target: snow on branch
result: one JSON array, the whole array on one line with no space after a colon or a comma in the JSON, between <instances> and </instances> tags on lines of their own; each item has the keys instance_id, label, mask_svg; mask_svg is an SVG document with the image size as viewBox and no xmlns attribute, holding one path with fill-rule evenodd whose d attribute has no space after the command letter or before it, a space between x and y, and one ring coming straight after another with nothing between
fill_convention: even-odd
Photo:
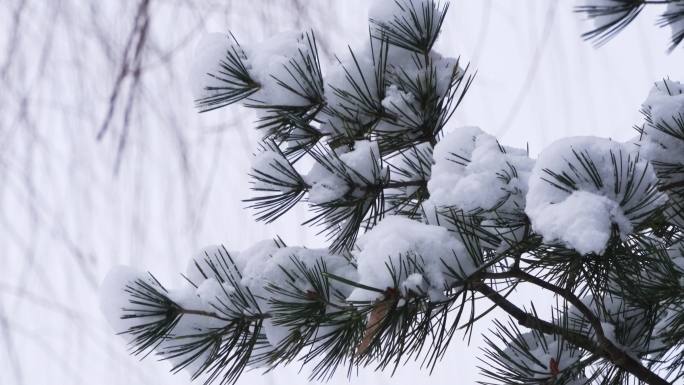
<instances>
[{"instance_id":1,"label":"snow on branch","mask_svg":"<svg viewBox=\"0 0 684 385\"><path fill-rule=\"evenodd\" d=\"M527 149L508 147L478 127L452 127L449 123L473 81L468 65L433 50L450 5L432 0L378 1L372 11L368 43L360 48L350 48L331 68L321 68L314 32L279 34L263 42L241 46L233 37L209 36L198 52L198 106L202 112L241 102L255 110L263 138L250 172L255 196L245 199L256 212L257 220L274 221L300 202L308 204L313 214L303 223L317 226L331 243L325 250L287 246L282 239L264 241L238 253L216 246L206 249L190 262L183 287L169 290L153 277L127 269L114 269L103 284L102 307L113 327L127 339L134 355L154 352L173 364L173 370L189 369L194 378L233 384L247 368L271 369L294 362L311 368L311 379L327 380L342 366L350 376L357 367L395 368L409 359L418 359L431 370L444 355L456 331L472 332L472 327L495 307L507 312L515 322L497 322L484 351L482 372L488 379L501 384L671 384L684 378L682 347L684 339L684 86L669 79L657 82L642 107L644 120L638 127L639 137L625 143L597 137L577 137L558 140L533 159ZM604 0L579 8L600 24L585 36L603 42L631 22L650 1ZM557 301L550 320L508 298L520 283L534 286ZM667 23L680 28L679 2L668 2Z\"/></svg>"},{"instance_id":2,"label":"snow on branch","mask_svg":"<svg viewBox=\"0 0 684 385\"><path fill-rule=\"evenodd\" d=\"M628 147L623 144L606 139L591 137L577 137L557 141L542 152L538 158L529 183L529 191L526 197L526 211L530 218L534 230L544 237L547 242L559 241L583 254L592 252L599 254L604 252L612 239L624 240L630 234L661 211L666 198L657 188L657 179L652 166L637 153L631 153Z\"/></svg>"}]
</instances>

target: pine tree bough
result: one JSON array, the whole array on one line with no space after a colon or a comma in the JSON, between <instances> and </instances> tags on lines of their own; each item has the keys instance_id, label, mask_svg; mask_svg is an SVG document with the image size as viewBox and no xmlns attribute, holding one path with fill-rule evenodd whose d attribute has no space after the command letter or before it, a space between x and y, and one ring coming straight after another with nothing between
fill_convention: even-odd
<instances>
[{"instance_id":1,"label":"pine tree bough","mask_svg":"<svg viewBox=\"0 0 684 385\"><path fill-rule=\"evenodd\" d=\"M635 20L646 7L661 7L663 11L656 24L663 28L670 27L671 33L670 52L684 41L684 0L584 0L584 4L576 7L576 12L583 14L594 22L594 27L582 35L587 40L593 40L597 46L603 45Z\"/></svg>"},{"instance_id":2,"label":"pine tree bough","mask_svg":"<svg viewBox=\"0 0 684 385\"><path fill-rule=\"evenodd\" d=\"M616 365L648 384L669 384L669 382L661 378L655 373L627 354L606 337L600 322L593 312L568 290L562 289L521 271L513 271L503 275L532 283L557 294L579 309L583 315L589 319L598 341L595 342L583 335L572 332L556 325L542 320L520 309L487 285L481 284L474 285L473 289L478 291L495 303L519 322L520 325L549 334L562 335L567 341L592 353L609 359Z\"/></svg>"},{"instance_id":3,"label":"pine tree bough","mask_svg":"<svg viewBox=\"0 0 684 385\"><path fill-rule=\"evenodd\" d=\"M533 159L526 150L505 146L478 127L452 127L449 123L474 79L468 65L433 51L449 7L431 0L380 1L372 8L368 45L339 58L336 65L323 71L314 33L283 34L256 45L240 45L234 36L210 35L199 48L197 56L197 106L204 112L240 102L256 110L263 139L250 171L255 195L246 199L260 221L274 221L299 204L308 204L313 214L304 224L318 226L331 242L326 250L289 246L281 239L263 241L237 253L220 246L208 247L190 261L181 288L169 290L151 275L124 268L113 269L103 284L101 305L116 330L129 341L133 355L155 353L173 364L173 372L185 369L207 382L235 383L246 368L271 369L296 362L311 369L311 379L327 380L340 368L372 367L379 371L415 359L431 370L440 361L457 331L473 332L473 325L495 308L509 314L509 322L494 321L495 327L485 338L481 368L486 384L673 384L684 380L684 84L667 79L655 83L643 106L637 138L625 143L594 137L576 137L556 141ZM533 285L557 302L546 314L522 307L511 296L518 285ZM610 6L641 7L652 2L607 0L590 11L617 26L629 18ZM480 307L486 297L494 307Z\"/></svg>"}]
</instances>

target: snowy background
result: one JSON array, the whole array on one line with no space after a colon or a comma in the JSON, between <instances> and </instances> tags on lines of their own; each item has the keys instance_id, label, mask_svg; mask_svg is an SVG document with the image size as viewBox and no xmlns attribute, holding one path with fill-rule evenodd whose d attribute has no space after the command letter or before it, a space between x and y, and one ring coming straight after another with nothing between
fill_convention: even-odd
<instances>
[{"instance_id":1,"label":"snowy background","mask_svg":"<svg viewBox=\"0 0 684 385\"><path fill-rule=\"evenodd\" d=\"M315 29L327 64L350 43L358 46L367 36L367 1L243 0L58 0L1 0L0 5L0 272L0 384L188 384L186 374L169 375L168 364L149 359L141 363L127 353L122 339L116 338L98 310L97 289L105 273L114 265L125 264L152 271L163 281L176 283L189 257L206 245L221 242L238 251L256 241L278 235L293 245L322 246L313 229L298 226L307 217L305 210L294 210L272 226L255 222L240 200L249 196L246 174L258 137L251 124L254 118L249 111L231 107L200 116L193 107L189 70L195 46L203 33L233 31L241 42L255 42L278 31ZM626 141L637 133L631 127L641 119L638 110L653 82L666 77L684 81L684 48L667 55L668 31L653 26L655 15L648 10L614 40L598 50L578 37L587 27L572 10L573 0L454 0L436 49L449 56L460 55L478 70L476 81L450 127L473 124L499 137L504 144L519 147L529 144L533 157L553 140L570 135L598 135ZM457 339L430 379L434 384L474 384L477 377L479 334L490 325L482 320L469 346ZM394 376L362 369L354 382L408 384L429 376L410 364ZM244 375L240 384L306 383L306 375L293 366L264 376L255 371ZM330 383L347 383L345 376L339 376ZM518 297L521 304L530 298L524 291ZM537 309L544 306L543 300L534 298Z\"/></svg>"}]
</instances>

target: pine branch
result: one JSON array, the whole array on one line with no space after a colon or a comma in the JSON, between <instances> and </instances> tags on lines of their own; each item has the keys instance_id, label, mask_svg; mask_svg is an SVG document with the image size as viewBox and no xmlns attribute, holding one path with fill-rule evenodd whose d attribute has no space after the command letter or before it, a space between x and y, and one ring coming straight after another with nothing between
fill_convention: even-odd
<instances>
[{"instance_id":1,"label":"pine branch","mask_svg":"<svg viewBox=\"0 0 684 385\"><path fill-rule=\"evenodd\" d=\"M670 2L672 9L671 11L667 11L661 16L657 22L657 25L662 28L670 26L674 29L677 24L680 29L678 30L673 30L669 52L671 52L684 41L684 1L679 0Z\"/></svg>"},{"instance_id":2,"label":"pine branch","mask_svg":"<svg viewBox=\"0 0 684 385\"><path fill-rule=\"evenodd\" d=\"M292 130L312 122L320 111L326 106L324 84L315 35L312 30L301 36L301 40L306 43L306 49L299 48L296 56L289 59L287 63L283 64L283 70L287 75L276 76L270 75L274 83L273 86L279 88L294 99L301 99L304 103L289 104L281 103L275 103L269 100L269 95L265 95L265 100L259 99L259 94L255 95L246 106L262 111L258 120L256 128L265 131L264 137L279 141L286 140Z\"/></svg>"},{"instance_id":3,"label":"pine branch","mask_svg":"<svg viewBox=\"0 0 684 385\"><path fill-rule=\"evenodd\" d=\"M420 2L420 8L417 7L415 2L411 0L393 0L400 11L399 14L394 15L392 19L388 21L371 19L370 21L376 28L372 36L377 39L387 39L390 44L394 46L403 48L426 56L431 50L437 39L450 4L447 2L440 7L437 2L431 0L428 2Z\"/></svg>"},{"instance_id":4,"label":"pine branch","mask_svg":"<svg viewBox=\"0 0 684 385\"><path fill-rule=\"evenodd\" d=\"M574 10L579 13L584 13L589 19L600 19L596 21L600 24L593 29L582 34L582 37L586 40L593 40L597 46L603 45L630 24L638 16L645 6L645 0L610 0L609 4L579 6ZM605 21L603 23L599 22L601 18Z\"/></svg>"},{"instance_id":5,"label":"pine branch","mask_svg":"<svg viewBox=\"0 0 684 385\"><path fill-rule=\"evenodd\" d=\"M474 323L499 306L516 322L496 322L495 336L508 347L502 348L488 338L485 356L495 364L482 371L493 380L509 384L589 382L613 385L635 381L661 385L682 377L684 325L681 279L684 272L670 250L682 244L684 192L682 164L666 158L647 162L631 149L598 152L573 148L560 171L541 169L550 190L565 196L586 192L607 200L598 202L610 206L610 223L605 226L605 248L582 254L561 237L549 236L540 229L518 183L537 171L499 144L492 157L507 155L487 176L504 192L466 212L455 207L423 207L430 196L428 182L433 176L433 150L472 83L469 66L432 52L450 4L433 1L395 0L396 15L386 20L371 20L369 59L349 48L349 61L342 62L337 85L325 84L314 32L299 35L296 52L287 52L285 63L268 77L253 67L234 37L216 73L208 74L216 83L196 105L204 112L243 100L259 114L257 125L265 138L250 174L257 195L245 201L256 210L257 220L274 221L305 198L314 214L305 224L318 225L331 242L328 252L287 247L281 239L239 259L239 267L225 248L216 248L197 259L186 279L192 287L181 296L167 290L153 277L135 279L124 286L130 305L122 310L134 355L155 352L173 362L173 371L191 369L193 379L205 374L207 382L234 383L249 364L269 370L296 362L313 368L310 379L327 380L344 365L349 376L356 367L396 368L410 359L422 360L421 366L434 369L458 329L471 336ZM448 245L433 254L418 247L389 252L384 273L368 267L368 242L356 254L357 237L377 225L388 213L423 219L443 228L419 224L416 233L435 234ZM612 0L576 9L603 24L583 36L601 45L632 22L648 4L675 4L674 1ZM535 308L520 308L507 298L521 282L531 284L553 295L557 303L550 321L540 318ZM684 138L684 117L656 120L648 106L641 136L665 137L680 145ZM474 153L445 159L465 169L483 164ZM679 25L684 13L670 8L661 19L662 25ZM494 304L476 313L476 301L486 297ZM305 177L297 169L310 160L316 165ZM366 275L384 274L378 281L366 281ZM675 32L672 49L684 38ZM406 218L391 225L413 226ZM585 303L587 293L597 306ZM619 311L609 307L619 299ZM670 143L655 143L669 150ZM533 330L524 334L518 326ZM585 370L595 372L585 379Z\"/></svg>"},{"instance_id":6,"label":"pine branch","mask_svg":"<svg viewBox=\"0 0 684 385\"><path fill-rule=\"evenodd\" d=\"M266 356L266 363L272 368L282 364L287 364L297 359L304 365L312 362L316 362L311 374L310 379L329 379L334 373L339 365L348 361L350 365L353 361L353 341L358 340L364 323L360 311L346 303L343 294L333 286L328 278L328 269L324 260L320 260L312 267L306 265L293 255L291 259L295 269L280 268L289 279L285 285L268 284L266 290L273 295L268 301L272 309L272 324L290 329L290 334ZM294 282L304 280L310 288L305 290Z\"/></svg>"},{"instance_id":7,"label":"pine branch","mask_svg":"<svg viewBox=\"0 0 684 385\"><path fill-rule=\"evenodd\" d=\"M521 309L502 296L495 290L483 283L477 283L472 285L472 289L484 295L499 307L518 321L519 325L535 330L537 330L546 334L562 336L568 341L581 348L592 353L597 354L601 352L600 348L590 339L583 335L568 330L550 322L541 319Z\"/></svg>"},{"instance_id":8,"label":"pine branch","mask_svg":"<svg viewBox=\"0 0 684 385\"><path fill-rule=\"evenodd\" d=\"M273 222L292 208L302 199L311 186L308 185L286 157L278 145L271 141L267 140L261 143L261 153L256 156L266 158L266 165L263 160L255 167L249 175L253 180L252 190L264 194L243 200L256 210L256 219L260 221Z\"/></svg>"},{"instance_id":9,"label":"pine branch","mask_svg":"<svg viewBox=\"0 0 684 385\"><path fill-rule=\"evenodd\" d=\"M408 258L398 265L387 264L387 268L394 281L394 285L383 290L378 288L370 287L329 274L331 280L339 281L354 287L381 293L382 298L374 302L352 302L353 306L360 307L367 316L362 336L356 343L356 364L364 366L374 364L377 369L384 369L391 365L396 369L403 362L423 356L422 366L432 369L443 356L464 314L464 305L468 299L468 292L448 289L446 299L442 301L431 301L426 293L416 292L401 293L400 278L414 271L422 271L417 257ZM458 310L454 320L450 317L450 312Z\"/></svg>"},{"instance_id":10,"label":"pine branch","mask_svg":"<svg viewBox=\"0 0 684 385\"><path fill-rule=\"evenodd\" d=\"M247 69L245 62L247 58L242 48L231 32L232 44L225 54L225 58L218 63L220 69L214 73L208 73L207 75L217 81L220 85L205 86L205 90L211 95L196 100L196 105L200 112L207 112L233 104L249 97L258 91L262 86L252 78Z\"/></svg>"},{"instance_id":11,"label":"pine branch","mask_svg":"<svg viewBox=\"0 0 684 385\"><path fill-rule=\"evenodd\" d=\"M611 342L603 337L598 347L594 342L583 335L572 332L559 326L540 319L519 308L503 297L496 291L484 284L476 284L473 289L483 294L503 310L517 320L520 325L535 330L548 334L561 336L567 341L583 349L601 357L605 357L617 366L623 369L646 383L653 385L670 385L669 382L663 379L626 353L613 345Z\"/></svg>"},{"instance_id":12,"label":"pine branch","mask_svg":"<svg viewBox=\"0 0 684 385\"><path fill-rule=\"evenodd\" d=\"M384 214L382 207L384 188L387 179L387 175L382 163L382 158L378 158L374 151L369 150L370 175L365 175L347 164L333 151L324 148L312 149L310 154L318 164L322 166L332 175L339 179L344 186L345 190L342 195L326 202L312 203L312 210L316 214L311 218L303 223L323 226L321 233L326 233L333 241L329 248L333 252L338 252L344 250L350 250L355 241L360 230L372 227L381 219Z\"/></svg>"},{"instance_id":13,"label":"pine branch","mask_svg":"<svg viewBox=\"0 0 684 385\"><path fill-rule=\"evenodd\" d=\"M394 69L390 74L391 81L395 87L411 96L414 100L408 100L406 96L401 97L402 101L400 105L393 101L388 104L392 107L390 111L386 111L382 119L391 125L391 130L375 128L374 133L378 135L382 154L390 153L403 150L424 142L434 146L438 141L443 129L456 111L469 89L474 79L474 74L469 73L469 63L464 68L460 68L460 57L454 64L445 91L441 91L438 82L438 71L431 58L423 59L416 55L414 61L419 69L418 73L408 73L404 68Z\"/></svg>"},{"instance_id":14,"label":"pine branch","mask_svg":"<svg viewBox=\"0 0 684 385\"><path fill-rule=\"evenodd\" d=\"M506 324L495 319L494 323L496 327L493 333L506 348L501 347L486 336L485 341L489 348L485 350L485 355L489 362L485 362L486 366L480 368L485 376L493 379L499 384L560 384L573 383L572 379L576 378L583 379L582 369L594 361L596 357L590 355L586 360L581 361L582 351L568 343L561 337L554 335L547 335L535 330L528 333L523 333L518 326L511 320ZM548 362L543 362L538 356L541 350L543 356L551 356Z\"/></svg>"},{"instance_id":15,"label":"pine branch","mask_svg":"<svg viewBox=\"0 0 684 385\"><path fill-rule=\"evenodd\" d=\"M647 5L672 5L674 10L663 14L658 20L657 25L661 27L669 26L675 24L684 20L684 3L680 0L610 0L601 2L599 5L584 5L575 7L575 12L585 14L588 19L594 19L597 24L596 27L582 34L583 39L593 41L596 46L602 46L618 34L635 20ZM669 50L671 52L679 45L684 38L684 29L673 33Z\"/></svg>"},{"instance_id":16,"label":"pine branch","mask_svg":"<svg viewBox=\"0 0 684 385\"><path fill-rule=\"evenodd\" d=\"M510 278L516 278L550 291L560 296L578 309L591 325L598 342L598 346L583 336L578 336L571 332L558 326L539 319L518 308L489 287L483 284L477 285L474 289L485 295L516 319L523 326L549 334L561 335L568 341L586 350L603 357L609 358L611 362L649 384L668 384L668 382L660 377L613 343L605 334L601 322L591 309L590 309L569 290L558 287L546 281L517 269L505 273L498 274L494 276L483 274L483 277Z\"/></svg>"},{"instance_id":17,"label":"pine branch","mask_svg":"<svg viewBox=\"0 0 684 385\"><path fill-rule=\"evenodd\" d=\"M373 67L372 80L364 69L356 53L349 47L349 52L352 64L346 66L338 57L337 59L345 75L346 84L337 86L328 84L328 86L339 101L336 106L327 106L324 111L327 115L338 120L343 126L335 126L332 121L329 122L338 135L330 141L334 149L342 144L349 144L356 140L364 139L378 121L386 114L382 102L385 96L388 53L390 44L385 40L380 40L380 45L376 50L375 43L371 38L371 56Z\"/></svg>"}]
</instances>

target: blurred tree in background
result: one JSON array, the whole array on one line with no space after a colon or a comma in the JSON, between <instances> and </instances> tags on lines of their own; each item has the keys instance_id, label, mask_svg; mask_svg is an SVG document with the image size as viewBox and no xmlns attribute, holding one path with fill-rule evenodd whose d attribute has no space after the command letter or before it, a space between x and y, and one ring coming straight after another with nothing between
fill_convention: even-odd
<instances>
[{"instance_id":1,"label":"blurred tree in background","mask_svg":"<svg viewBox=\"0 0 684 385\"><path fill-rule=\"evenodd\" d=\"M365 39L367 33L364 17L368 2L226 1L125 0L117 2L8 0L0 3L0 171L3 183L0 189L0 262L4 273L0 281L0 366L4 382L20 384L69 383L135 384L188 383L183 377L166 375L163 367L129 358L110 338L110 331L96 310L96 287L111 264L124 263L156 271L160 279L171 279L198 247L223 239L239 250L258 240L279 234L294 244L323 244L322 240L292 224L302 223L303 211L297 210L267 228L253 222L240 200L249 196L246 174L258 136L247 123L255 117L235 110L200 116L194 111L188 76L193 49L203 32L233 30L246 45L283 30L315 28L323 62L333 62L332 52L343 52L348 37ZM478 83L452 121L463 125L472 116L506 142L519 147L541 148L556 138L570 134L596 132L613 137L628 135L624 129L638 118L637 108L652 81L668 74L682 78L675 65L684 59L677 49L668 57L662 56L667 38L638 18L622 37L596 52L576 38L587 26L576 24L571 2L528 1L529 7L519 7L502 0L452 3L449 22L438 45L450 46L445 52L460 52L479 69ZM287 376L253 376L255 383L282 383ZM364 382L384 383L384 376L362 371ZM453 375L436 368L433 380L450 381ZM465 382L478 378L475 370L460 373ZM448 357L461 357L469 350L455 347ZM571 80L558 87L559 75ZM491 115L492 107L504 113Z\"/></svg>"}]
</instances>

